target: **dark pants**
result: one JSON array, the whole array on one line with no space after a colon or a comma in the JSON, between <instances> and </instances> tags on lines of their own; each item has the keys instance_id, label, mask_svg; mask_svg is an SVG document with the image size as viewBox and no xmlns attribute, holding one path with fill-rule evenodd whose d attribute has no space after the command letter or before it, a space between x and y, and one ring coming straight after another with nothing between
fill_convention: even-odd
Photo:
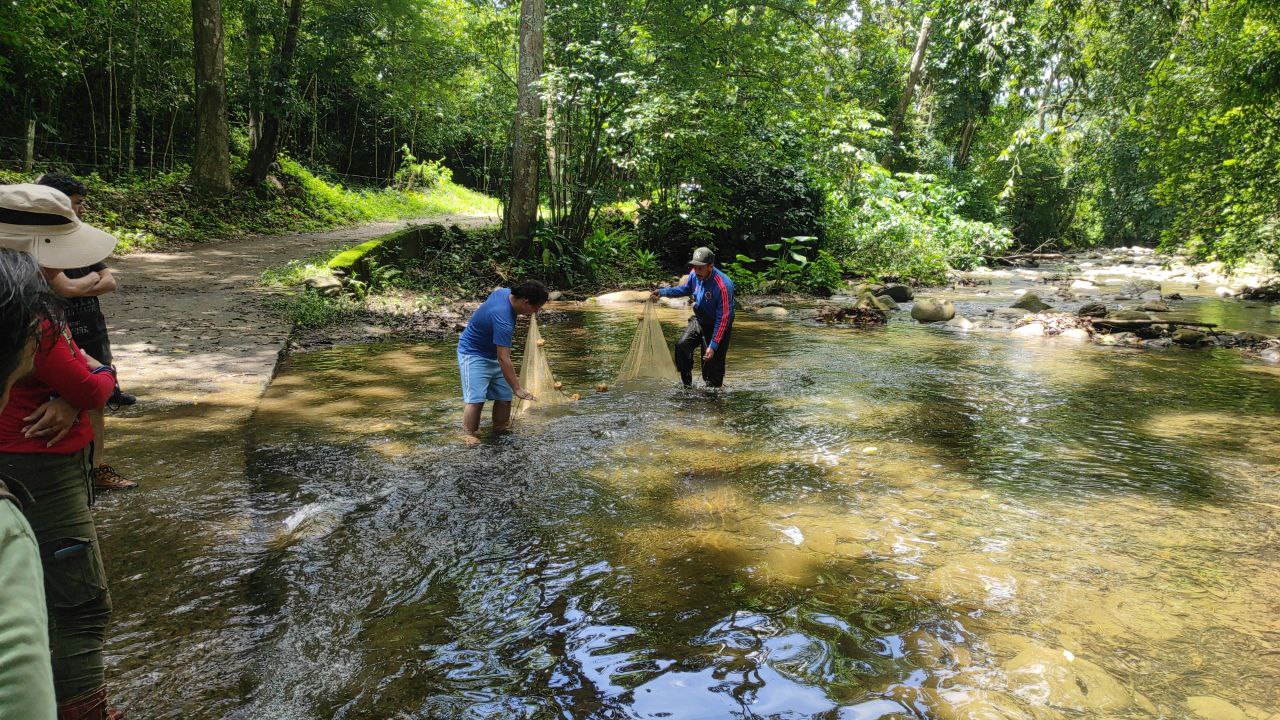
<instances>
[{"instance_id":1,"label":"dark pants","mask_svg":"<svg viewBox=\"0 0 1280 720\"><path fill-rule=\"evenodd\" d=\"M690 318L687 328L675 346L675 363L685 386L692 386L693 355L696 351L700 359L710 339L712 327L702 324L696 316ZM732 330L731 325L725 332L711 360L701 360L701 375L707 387L717 388L722 386L725 372L726 357L731 338Z\"/></svg>"},{"instance_id":2,"label":"dark pants","mask_svg":"<svg viewBox=\"0 0 1280 720\"><path fill-rule=\"evenodd\" d=\"M58 702L66 702L103 686L105 681L104 642L111 605L94 522L91 512L92 486L89 474L89 452L87 448L70 455L0 453L0 472L12 476L24 484L35 501L25 511L39 546L44 575L55 691Z\"/></svg>"}]
</instances>

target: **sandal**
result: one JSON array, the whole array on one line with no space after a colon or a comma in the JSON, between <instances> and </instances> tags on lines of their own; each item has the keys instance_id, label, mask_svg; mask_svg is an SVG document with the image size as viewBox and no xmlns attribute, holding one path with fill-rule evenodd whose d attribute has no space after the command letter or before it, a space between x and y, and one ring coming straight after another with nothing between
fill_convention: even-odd
<instances>
[{"instance_id":1,"label":"sandal","mask_svg":"<svg viewBox=\"0 0 1280 720\"><path fill-rule=\"evenodd\" d=\"M111 466L104 463L91 470L94 489L103 491L126 490L134 489L139 486L137 482L126 479L114 470Z\"/></svg>"}]
</instances>

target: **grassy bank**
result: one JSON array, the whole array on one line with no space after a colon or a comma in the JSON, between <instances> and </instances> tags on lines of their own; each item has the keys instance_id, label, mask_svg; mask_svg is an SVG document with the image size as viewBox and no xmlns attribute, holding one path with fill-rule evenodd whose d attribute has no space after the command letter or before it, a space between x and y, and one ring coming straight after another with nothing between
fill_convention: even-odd
<instances>
[{"instance_id":1,"label":"grassy bank","mask_svg":"<svg viewBox=\"0 0 1280 720\"><path fill-rule=\"evenodd\" d=\"M239 189L223 196L195 194L186 183L187 171L144 177L105 180L95 175L79 177L90 187L87 220L114 233L120 240L116 253L158 249L249 234L278 234L317 231L365 222L416 218L444 214L492 215L497 213L497 201L445 179L426 192L403 192L392 189L354 189L313 173L292 160L282 159L280 171L273 176L277 182L255 189ZM0 183L30 182L37 175L0 170Z\"/></svg>"}]
</instances>

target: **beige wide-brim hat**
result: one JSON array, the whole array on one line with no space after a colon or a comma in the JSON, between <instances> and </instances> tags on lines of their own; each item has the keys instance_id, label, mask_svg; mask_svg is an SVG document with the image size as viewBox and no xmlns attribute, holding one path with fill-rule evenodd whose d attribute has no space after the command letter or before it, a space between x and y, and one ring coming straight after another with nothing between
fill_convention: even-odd
<instances>
[{"instance_id":1,"label":"beige wide-brim hat","mask_svg":"<svg viewBox=\"0 0 1280 720\"><path fill-rule=\"evenodd\" d=\"M17 184L13 185L0 185L0 246L26 252L32 255L42 267L54 269L68 269L84 267L100 262L109 256L118 242L114 236L80 221L66 195L54 188L35 184Z\"/></svg>"}]
</instances>

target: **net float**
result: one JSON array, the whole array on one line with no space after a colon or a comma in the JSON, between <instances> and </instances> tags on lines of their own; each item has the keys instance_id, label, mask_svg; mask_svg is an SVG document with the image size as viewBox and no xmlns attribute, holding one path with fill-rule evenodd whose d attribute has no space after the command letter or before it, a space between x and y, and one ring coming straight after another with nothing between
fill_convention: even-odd
<instances>
[{"instance_id":1,"label":"net float","mask_svg":"<svg viewBox=\"0 0 1280 720\"><path fill-rule=\"evenodd\" d=\"M608 385L604 383L596 384L596 390L599 392L604 392L608 390Z\"/></svg>"},{"instance_id":2,"label":"net float","mask_svg":"<svg viewBox=\"0 0 1280 720\"><path fill-rule=\"evenodd\" d=\"M545 345L545 339L539 338L536 342L536 346L541 347Z\"/></svg>"},{"instance_id":3,"label":"net float","mask_svg":"<svg viewBox=\"0 0 1280 720\"><path fill-rule=\"evenodd\" d=\"M560 381L556 381L553 385L554 389L558 390L562 389L562 384Z\"/></svg>"},{"instance_id":4,"label":"net float","mask_svg":"<svg viewBox=\"0 0 1280 720\"><path fill-rule=\"evenodd\" d=\"M568 398L572 401L577 401L581 399L581 397L579 393L574 393Z\"/></svg>"}]
</instances>

